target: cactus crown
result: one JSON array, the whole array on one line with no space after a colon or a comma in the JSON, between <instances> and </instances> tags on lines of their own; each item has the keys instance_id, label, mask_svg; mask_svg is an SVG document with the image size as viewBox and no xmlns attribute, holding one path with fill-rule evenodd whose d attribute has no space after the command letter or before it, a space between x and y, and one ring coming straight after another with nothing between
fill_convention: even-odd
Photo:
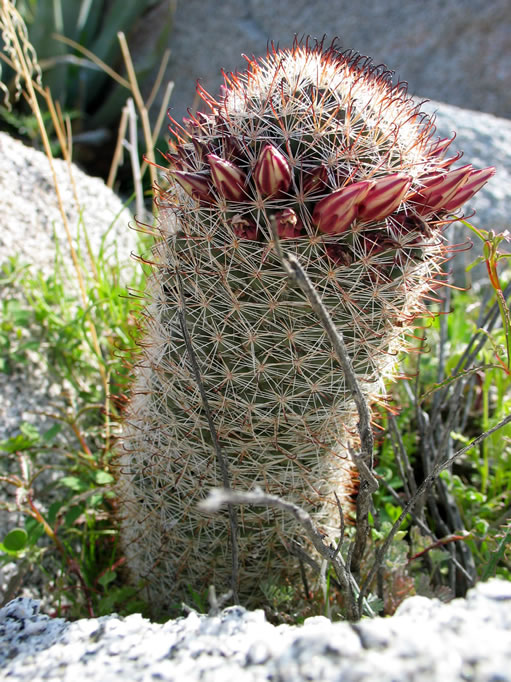
<instances>
[{"instance_id":1,"label":"cactus crown","mask_svg":"<svg viewBox=\"0 0 511 682\"><path fill-rule=\"evenodd\" d=\"M159 196L162 238L155 248L158 263L150 288L146 333L126 420L119 487L124 509L123 538L128 564L135 578L150 578L150 599L157 604L164 593L179 599L190 585L199 590L212 583L220 590L229 587L228 523L201 515L196 506L210 488L221 484L209 427L180 322L180 310L186 301L186 319L221 448L228 461L232 487L246 490L256 485L302 504L333 539L339 528L334 491L348 496L354 488L347 446L356 444L356 409L326 336L302 293L290 286L274 249L271 226L302 263L343 335L361 386L371 401L384 396L383 378L392 376L396 353L406 347L404 339L417 316L425 312L424 297L440 283L440 265L447 255L441 233L454 211L486 182L493 169L476 171L470 165L450 170L457 157L445 157L451 140L434 140L434 124L407 95L405 84L392 85L392 73L353 52L341 53L335 47L296 41L290 50L271 49L265 59L250 59L244 74L226 74L222 96L217 100L199 88L207 110L172 126L173 139L168 153L170 188ZM250 606L261 604L260 582L266 576L294 581L298 571L281 546L301 535L294 521L260 508L240 511L240 593Z\"/></svg>"}]
</instances>

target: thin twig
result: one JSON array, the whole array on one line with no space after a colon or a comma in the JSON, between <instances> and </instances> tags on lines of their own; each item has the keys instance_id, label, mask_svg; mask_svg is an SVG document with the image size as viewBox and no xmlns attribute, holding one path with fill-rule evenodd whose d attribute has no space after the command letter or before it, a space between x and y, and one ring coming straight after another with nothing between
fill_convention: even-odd
<instances>
[{"instance_id":1,"label":"thin twig","mask_svg":"<svg viewBox=\"0 0 511 682\"><path fill-rule=\"evenodd\" d=\"M123 32L118 32L117 36L120 44L130 84L130 88L136 105L140 115L147 157L149 162L149 170L151 178L151 184L154 188L157 178L156 173L154 152L153 148L151 131L148 112L140 91L135 71L127 43L125 36Z\"/></svg>"},{"instance_id":2,"label":"thin twig","mask_svg":"<svg viewBox=\"0 0 511 682\"><path fill-rule=\"evenodd\" d=\"M170 80L167 84L160 108L152 133L152 137L153 147L156 142L164 119L168 109L168 104L174 88L174 82Z\"/></svg>"},{"instance_id":3,"label":"thin twig","mask_svg":"<svg viewBox=\"0 0 511 682\"><path fill-rule=\"evenodd\" d=\"M369 405L360 387L344 342L343 335L337 328L307 274L294 254L283 252L274 221L271 221L271 229L276 251L288 275L304 292L327 334L334 349L344 374L346 384L353 397L359 416L357 427L360 437L361 455L355 455L351 449L350 453L359 473L360 482L356 505L356 532L348 566L358 579L369 530L369 511L373 493L378 489L378 484L372 472L374 461L374 442Z\"/></svg>"},{"instance_id":4,"label":"thin twig","mask_svg":"<svg viewBox=\"0 0 511 682\"><path fill-rule=\"evenodd\" d=\"M221 472L223 485L226 490L230 490L230 479L227 461L223 455L215 428L201 376L200 370L186 323L186 303L180 273L176 272L176 276L181 302L181 307L179 314L183 336L196 382L201 396L203 406L207 419L217 459ZM229 503L228 507L231 536L231 557L232 561L231 586L234 602L239 604L238 591L238 523L237 514L233 506Z\"/></svg>"},{"instance_id":5,"label":"thin twig","mask_svg":"<svg viewBox=\"0 0 511 682\"><path fill-rule=\"evenodd\" d=\"M128 98L127 103L129 142L125 140L124 145L127 149L129 153L131 163L135 192L136 202L136 213L140 221L145 218L145 209L143 197L143 189L138 153L137 115L135 109L134 103L132 98Z\"/></svg>"},{"instance_id":6,"label":"thin twig","mask_svg":"<svg viewBox=\"0 0 511 682\"><path fill-rule=\"evenodd\" d=\"M321 556L332 564L347 604L346 608L348 620L358 620L363 612L371 616L375 615L366 599L358 599L358 605L353 597L360 594L359 586L354 578L348 570L341 554L338 554L336 549L326 544L321 534L315 526L309 513L294 503L284 500L277 496L264 493L259 487L249 492L241 492L217 488L210 490L207 498L199 504L199 508L208 513L215 513L224 505L231 504L275 507L283 510L291 514L305 530L306 534L316 550Z\"/></svg>"},{"instance_id":7,"label":"thin twig","mask_svg":"<svg viewBox=\"0 0 511 682\"><path fill-rule=\"evenodd\" d=\"M120 163L122 163L123 149L123 142L126 132L128 120L128 109L126 105L122 110L121 118L119 124L116 144L106 184L112 190Z\"/></svg>"}]
</instances>

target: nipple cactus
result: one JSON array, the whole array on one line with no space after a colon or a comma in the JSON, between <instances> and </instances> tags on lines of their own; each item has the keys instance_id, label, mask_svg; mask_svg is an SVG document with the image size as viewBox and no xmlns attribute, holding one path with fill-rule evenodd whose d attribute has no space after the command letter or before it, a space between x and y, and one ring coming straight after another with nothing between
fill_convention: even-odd
<instances>
[{"instance_id":1,"label":"nipple cactus","mask_svg":"<svg viewBox=\"0 0 511 682\"><path fill-rule=\"evenodd\" d=\"M303 506L329 539L338 537L339 517L334 492L346 506L356 491L356 477L347 448L357 446L357 411L330 343L303 293L289 281L274 247L271 228L274 224L284 250L297 256L342 334L357 377L370 404L385 397L385 382L393 376L397 355L405 349L416 318L426 313L425 298L442 283L441 265L448 256L442 233L455 211L487 182L494 169L452 168L459 156L446 156L451 140L434 138L434 124L407 95L404 83L393 85L391 72L352 52L340 53L334 46L296 42L291 49L270 49L265 59L249 59L246 73L228 74L219 99L198 88L206 110L171 128L169 187L158 198L161 237L154 247L155 270L150 280L139 359L134 366L134 383L126 414L118 469L122 543L131 579L147 581L146 597L153 606L166 610L213 584L219 593L230 588L230 529L227 515L211 517L198 510L198 503L223 482L204 405L180 321L183 299L187 327L220 447L228 465L231 488L244 491L258 487ZM300 586L298 564L285 548L292 538L305 542L296 521L274 510L244 507L237 510L239 526L239 595L242 603L251 607L264 605L264 581Z\"/></svg>"}]
</instances>

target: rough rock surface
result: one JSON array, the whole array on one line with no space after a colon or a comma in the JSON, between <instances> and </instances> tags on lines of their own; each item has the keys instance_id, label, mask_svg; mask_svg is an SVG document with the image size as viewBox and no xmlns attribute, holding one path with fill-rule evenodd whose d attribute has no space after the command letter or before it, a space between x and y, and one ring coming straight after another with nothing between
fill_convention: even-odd
<instances>
[{"instance_id":1,"label":"rough rock surface","mask_svg":"<svg viewBox=\"0 0 511 682\"><path fill-rule=\"evenodd\" d=\"M511 17L508 0L435 0L407 2L400 0L368 0L358 3L347 0L227 0L179 0L170 42L172 54L166 77L176 83L171 103L179 121L194 100L194 83L198 77L207 89L215 93L220 83L220 69L234 70L244 67L242 53L260 55L265 53L268 41L272 40L284 47L292 42L294 34L321 38L326 32L329 39L339 35L343 49L349 48L371 56L376 63L384 63L410 84L410 92L462 107L509 117L511 110ZM161 20L159 13L168 12L168 2L162 2L135 37L134 54L142 53L154 34L154 24Z\"/></svg>"},{"instance_id":2,"label":"rough rock surface","mask_svg":"<svg viewBox=\"0 0 511 682\"><path fill-rule=\"evenodd\" d=\"M60 619L51 619L38 613L38 603L29 599L14 600L0 611L0 679L15 681L48 680L147 681L152 680L217 682L221 680L297 682L303 681L384 682L452 682L464 680L475 682L511 682L511 583L494 580L470 591L466 600L458 599L446 605L420 596L406 599L393 617L369 619L353 624L342 622L333 624L322 616L307 619L302 626L274 626L266 622L262 611L249 612L240 607L230 607L213 617L195 613L160 625L149 622L137 614L124 618L113 615L70 623Z\"/></svg>"},{"instance_id":3,"label":"rough rock surface","mask_svg":"<svg viewBox=\"0 0 511 682\"><path fill-rule=\"evenodd\" d=\"M44 153L23 144L0 131L0 207L2 219L0 234L0 264L10 256L18 255L21 264L33 264L48 275L54 267L57 238L66 267L71 268L72 262L48 160ZM71 163L71 176L66 162L57 158L54 162L62 203L65 209L75 247L85 256L86 250L83 234L85 228L91 244L93 254L97 254L106 233L104 248L111 258L115 257L116 248L121 259L128 259L130 251L136 246L136 233L127 227L132 217L117 195L109 189L101 179L88 176L75 165ZM74 181L80 206L77 206L71 177Z\"/></svg>"},{"instance_id":4,"label":"rough rock surface","mask_svg":"<svg viewBox=\"0 0 511 682\"><path fill-rule=\"evenodd\" d=\"M17 255L21 264L31 265L34 276L39 270L47 277L54 268L57 238L65 268L68 272L69 287L76 287L76 280L48 160L44 154L0 133L0 267L12 256ZM87 254L83 233L85 227L93 254L98 253L102 243L108 260L119 257L120 262L129 263L130 251L136 251L136 233L128 227L132 217L119 198L98 178L89 177L73 164L72 173L81 207L78 211L67 165L63 160L54 160L62 202L65 208L75 247L87 263ZM0 373L0 441L15 434L22 420L43 426L52 422L39 414L53 401L57 400L63 387L53 384L34 359L34 366L21 368L9 375ZM0 284L0 300L14 295Z\"/></svg>"}]
</instances>

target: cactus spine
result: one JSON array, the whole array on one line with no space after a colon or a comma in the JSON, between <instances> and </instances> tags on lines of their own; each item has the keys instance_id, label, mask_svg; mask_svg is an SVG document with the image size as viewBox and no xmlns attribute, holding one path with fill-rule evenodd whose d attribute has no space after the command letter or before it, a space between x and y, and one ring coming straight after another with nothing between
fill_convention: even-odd
<instances>
[{"instance_id":1,"label":"cactus spine","mask_svg":"<svg viewBox=\"0 0 511 682\"><path fill-rule=\"evenodd\" d=\"M355 477L348 455L348 445L356 446L356 410L331 347L306 299L288 280L273 247L270 225L274 222L284 248L298 257L344 336L359 381L370 402L380 400L416 318L425 313L424 298L441 283L441 265L447 255L441 233L450 216L486 182L493 170L450 169L456 158L445 158L450 141L434 139L434 123L419 111L402 84L393 85L390 72L353 53L339 53L335 47L296 42L290 50L270 50L265 59L249 59L246 73L226 75L222 97L218 100L199 90L208 111L173 126L174 140L168 153L170 189L159 194L161 237L154 246L155 270L149 284L144 335L124 427L118 488L122 504L121 536L132 579L147 579L147 598L162 609L189 597L188 588L200 591L213 583L218 591L228 589L231 568L229 526L226 516L210 518L196 508L210 488L223 485L208 422L179 319L184 295L186 322L222 452L228 463L231 487L244 490L257 486L303 505L330 538L339 534L334 491L346 502L355 490ZM243 603L253 607L265 603L260 583L267 578L297 582L298 568L283 545L303 536L293 520L269 509L239 509L240 595Z\"/></svg>"}]
</instances>

